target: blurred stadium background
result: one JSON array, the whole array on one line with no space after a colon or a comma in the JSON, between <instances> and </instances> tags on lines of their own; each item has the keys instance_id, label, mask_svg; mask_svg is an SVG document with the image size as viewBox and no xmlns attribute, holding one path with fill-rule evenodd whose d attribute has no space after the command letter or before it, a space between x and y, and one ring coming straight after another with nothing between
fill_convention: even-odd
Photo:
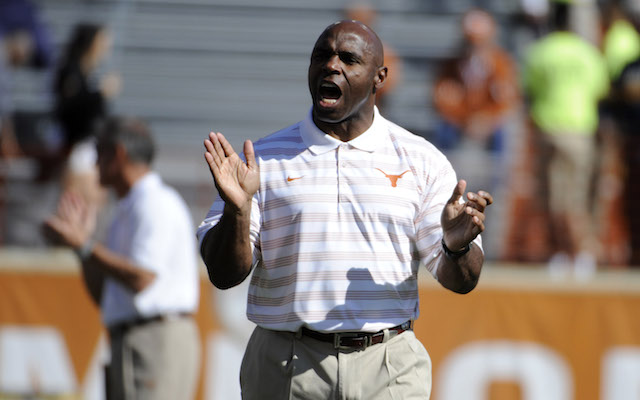
<instances>
[{"instance_id":1,"label":"blurred stadium background","mask_svg":"<svg viewBox=\"0 0 640 400\"><path fill-rule=\"evenodd\" d=\"M114 99L113 112L140 116L149 121L158 139L160 152L156 166L168 182L178 188L191 206L196 224L206 214L212 198L212 185L202 159L204 138L212 130L223 132L239 150L244 139L256 139L302 119L310 107L306 78L309 55L317 36L331 22L344 18L343 11L351 2L343 0L268 0L210 0L167 1L163 0L128 0L110 1L88 0L36 1L40 8L41 16L50 31L55 49L61 49L74 24L82 20L108 24L114 36L114 49L106 67L121 72L124 91ZM464 0L446 1L392 0L371 3L379 13L375 28L379 35L395 49L403 61L403 75L398 87L390 95L387 117L417 134L428 136L434 126L435 118L431 102L431 86L436 63L455 51L461 38L459 16L475 2ZM23 69L16 72L15 100L17 109L46 112L51 109L50 72ZM493 0L484 2L503 26L508 27L519 10L518 0ZM501 29L506 46L515 46L511 30Z\"/></svg>"},{"instance_id":2,"label":"blurred stadium background","mask_svg":"<svg viewBox=\"0 0 640 400\"><path fill-rule=\"evenodd\" d=\"M114 35L114 49L106 68L120 71L124 91L114 100L112 112L143 117L150 122L160 147L156 167L167 182L179 190L190 206L195 224L201 222L216 193L202 159L204 138L212 130L223 132L239 150L244 139L256 139L301 119L311 106L306 83L309 54L318 35L331 22L341 19L348 0L37 0L41 18L50 32L55 51L60 50L76 22L89 21L107 24ZM415 329L434 361L434 400L640 400L640 325L637 312L640 301L640 282L637 273L626 265L604 267L586 282L569 277L555 279L547 274L546 264L505 258L505 246L519 246L507 238L512 220L510 190L503 181L494 194L497 199L485 237L488 264L479 289L461 298L445 293L425 277L421 286L422 315ZM36 245L24 247L0 247L0 399L101 399L100 364L105 358L105 347L99 319L77 277L76 261L70 253ZM437 119L430 99L436 64L453 53L461 38L459 19L469 7L480 5L494 14L500 28L500 42L518 61L531 37L521 24L523 2L516 0L370 0L379 14L374 28L396 51L403 61L402 81L391 95L385 114L391 120L429 139ZM249 326L243 320L244 288L219 294L204 280L199 320L205 350L199 399L237 399L236 369ZM14 108L46 116L51 110L51 72L24 69L14 72ZM30 165L26 162L8 170L7 189L24 192L14 200L23 205L31 223L48 214L56 199L55 189L35 192L26 187ZM509 163L521 155L523 113L517 111L508 127ZM596 4L585 0L582 28L587 37L597 30L592 12ZM519 215L523 220L519 229L525 231L536 224L526 215ZM476 165L479 176L491 172L491 167Z\"/></svg>"}]
</instances>

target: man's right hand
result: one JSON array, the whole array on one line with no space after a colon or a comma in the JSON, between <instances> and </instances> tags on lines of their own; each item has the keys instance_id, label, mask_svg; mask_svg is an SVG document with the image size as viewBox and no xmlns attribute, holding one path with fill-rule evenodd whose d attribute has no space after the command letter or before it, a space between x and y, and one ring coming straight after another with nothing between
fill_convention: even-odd
<instances>
[{"instance_id":1,"label":"man's right hand","mask_svg":"<svg viewBox=\"0 0 640 400\"><path fill-rule=\"evenodd\" d=\"M97 211L96 207L88 205L82 196L71 191L66 191L61 197L56 214L49 217L44 223L44 234L58 244L67 246L78 249L84 245L90 239L96 229Z\"/></svg>"},{"instance_id":2,"label":"man's right hand","mask_svg":"<svg viewBox=\"0 0 640 400\"><path fill-rule=\"evenodd\" d=\"M252 141L248 140L244 141L244 154L246 158L246 163L240 158L231 145L221 133L210 132L208 139L204 140L205 151L204 156L213 177L216 188L224 201L226 207L231 207L239 212L246 213L250 211L252 198L259 188L260 182L259 166L256 162Z\"/></svg>"}]
</instances>

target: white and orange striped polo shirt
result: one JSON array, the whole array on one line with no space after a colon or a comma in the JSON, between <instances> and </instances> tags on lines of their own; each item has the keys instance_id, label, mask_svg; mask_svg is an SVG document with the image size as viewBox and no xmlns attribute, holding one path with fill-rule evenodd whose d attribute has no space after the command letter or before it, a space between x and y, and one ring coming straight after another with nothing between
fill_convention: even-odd
<instances>
[{"instance_id":1,"label":"white and orange striped polo shirt","mask_svg":"<svg viewBox=\"0 0 640 400\"><path fill-rule=\"evenodd\" d=\"M255 264L248 295L247 316L253 322L267 329L296 331L303 326L322 332L355 331L375 332L417 318L419 313L417 279L419 265L424 265L434 276L441 250L441 213L456 184L456 176L448 160L432 144L383 118L376 109L373 124L368 130L350 142L342 142L324 133L314 125L310 112L305 120L257 141L254 145L261 176L260 189L253 198L251 232ZM224 204L219 196L197 231L200 241L221 216Z\"/></svg>"}]
</instances>

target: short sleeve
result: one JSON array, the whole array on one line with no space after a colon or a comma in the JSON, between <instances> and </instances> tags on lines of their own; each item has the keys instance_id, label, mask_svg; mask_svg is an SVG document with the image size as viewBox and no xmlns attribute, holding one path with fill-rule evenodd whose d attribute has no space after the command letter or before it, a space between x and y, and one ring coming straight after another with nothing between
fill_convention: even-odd
<instances>
[{"instance_id":1,"label":"short sleeve","mask_svg":"<svg viewBox=\"0 0 640 400\"><path fill-rule=\"evenodd\" d=\"M209 230L219 222L223 212L225 203L223 199L218 194L215 200L205 218L200 224L197 229L196 234L198 241L198 247L200 250L204 238ZM258 192L253 197L252 201L250 229L250 240L255 260L259 251L259 237L261 217L258 200Z\"/></svg>"},{"instance_id":2,"label":"short sleeve","mask_svg":"<svg viewBox=\"0 0 640 400\"><path fill-rule=\"evenodd\" d=\"M441 217L444 207L451 196L457 183L456 173L448 160L444 159L441 167L433 174L429 176L430 185L427 186L421 206L422 207L416 222L417 239L416 243L421 263L425 265L427 269L433 276L437 278L438 259L442 253L442 247L441 242L443 235L441 223ZM481 238L479 234L474 240L474 244L482 248ZM464 203L464 197L459 200Z\"/></svg>"}]
</instances>

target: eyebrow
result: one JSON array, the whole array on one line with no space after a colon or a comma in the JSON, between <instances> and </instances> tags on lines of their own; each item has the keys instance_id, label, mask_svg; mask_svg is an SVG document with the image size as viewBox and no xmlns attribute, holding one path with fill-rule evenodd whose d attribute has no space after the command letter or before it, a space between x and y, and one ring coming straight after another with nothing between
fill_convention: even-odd
<instances>
[{"instance_id":1,"label":"eyebrow","mask_svg":"<svg viewBox=\"0 0 640 400\"><path fill-rule=\"evenodd\" d=\"M364 58L362 55L355 53L351 51L338 51L338 55L341 56L343 56L344 55L354 59L359 62L362 62Z\"/></svg>"},{"instance_id":2,"label":"eyebrow","mask_svg":"<svg viewBox=\"0 0 640 400\"><path fill-rule=\"evenodd\" d=\"M334 50L328 45L325 44L314 47L311 54L322 54L320 55L329 54L348 55L356 59L360 60L364 59L366 53L371 53L370 49L365 49L361 52L355 52L351 50L339 50L341 49Z\"/></svg>"}]
</instances>

